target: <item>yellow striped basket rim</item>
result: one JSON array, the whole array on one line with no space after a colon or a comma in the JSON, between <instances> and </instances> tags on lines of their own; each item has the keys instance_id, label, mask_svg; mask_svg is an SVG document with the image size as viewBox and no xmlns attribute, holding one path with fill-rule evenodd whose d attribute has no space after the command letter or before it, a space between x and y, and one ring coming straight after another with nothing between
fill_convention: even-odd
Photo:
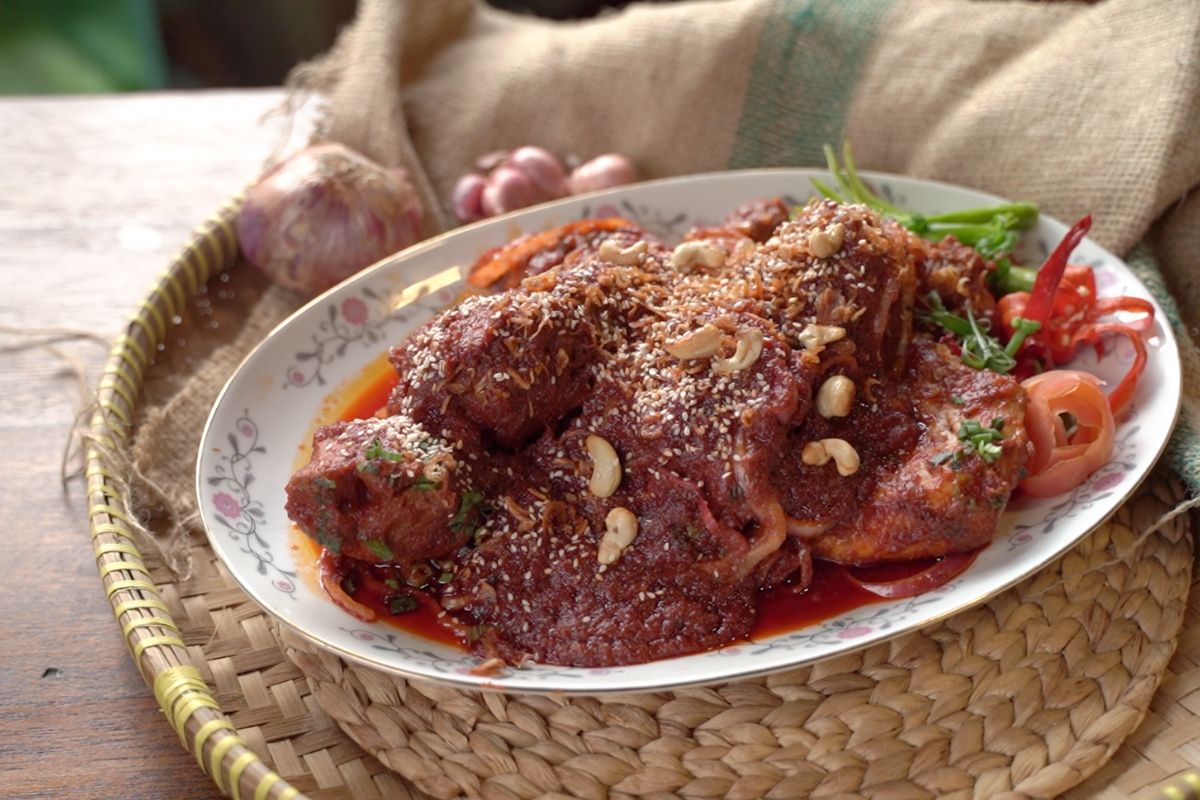
<instances>
[{"instance_id":1,"label":"yellow striped basket rim","mask_svg":"<svg viewBox=\"0 0 1200 800\"><path fill-rule=\"evenodd\" d=\"M194 230L191 237L164 271L135 310L125 331L115 340L99 384L97 408L90 422L90 441L85 455L90 528L99 574L134 661L153 690L159 706L185 746L221 791L238 800L289 800L306 797L271 769L248 747L219 706L194 663L169 612L147 570L131 530L124 499L116 485L108 450L129 447L136 404L152 355L165 340L168 320L181 314L186 303L211 277L234 265L238 252L234 223L244 198L237 194ZM1191 769L1163 783L1152 796L1159 800L1200 800L1200 769Z\"/></svg>"},{"instance_id":2,"label":"yellow striped basket rim","mask_svg":"<svg viewBox=\"0 0 1200 800\"><path fill-rule=\"evenodd\" d=\"M167 321L182 314L186 303L211 277L235 264L238 251L234 222L244 199L238 194L192 232L192 236L153 285L134 312L124 332L115 339L99 384L97 406L89 425L90 436L85 455L89 521L99 575L136 665L152 688L160 708L182 742L221 791L238 800L288 800L304 796L271 769L246 745L209 690L147 569L132 533L126 499L117 485L111 452L128 449L133 434L132 423L144 376L158 347L166 343Z\"/></svg>"}]
</instances>

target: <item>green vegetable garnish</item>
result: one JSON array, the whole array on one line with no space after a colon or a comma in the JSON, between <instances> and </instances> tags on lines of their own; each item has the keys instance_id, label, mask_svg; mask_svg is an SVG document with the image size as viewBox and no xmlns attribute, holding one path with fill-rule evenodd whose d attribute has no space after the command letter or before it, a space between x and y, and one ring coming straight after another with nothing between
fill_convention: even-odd
<instances>
[{"instance_id":1,"label":"green vegetable garnish","mask_svg":"<svg viewBox=\"0 0 1200 800\"><path fill-rule=\"evenodd\" d=\"M893 219L910 231L932 241L939 241L948 235L973 248L984 257L995 262L996 268L988 276L990 287L998 296L1020 291L1032 291L1037 271L1012 264L1008 257L1020 239L1017 231L1031 228L1037 223L1038 207L1027 201L932 215L922 215L910 212L888 203L871 192L858 176L849 143L844 143L842 159L845 165L840 164L832 147L827 145L824 149L828 166L834 176L837 188L833 188L814 178L811 184L825 197L842 202L860 203L883 215Z\"/></svg>"},{"instance_id":2,"label":"green vegetable garnish","mask_svg":"<svg viewBox=\"0 0 1200 800\"><path fill-rule=\"evenodd\" d=\"M975 369L986 369L1005 374L1011 371L1016 365L1015 357L1027 337L1041 328L1040 323L1018 317L1014 318L1014 334L1006 346L989 334L990 326L989 320L976 320L969 303L966 307L967 318L949 312L937 292L931 292L925 300L930 310L919 315L924 320L939 325L957 336L961 339L961 361Z\"/></svg>"},{"instance_id":3,"label":"green vegetable garnish","mask_svg":"<svg viewBox=\"0 0 1200 800\"><path fill-rule=\"evenodd\" d=\"M389 602L389 610L393 615L397 615L414 611L418 608L418 603L416 599L407 595L392 598Z\"/></svg>"},{"instance_id":4,"label":"green vegetable garnish","mask_svg":"<svg viewBox=\"0 0 1200 800\"><path fill-rule=\"evenodd\" d=\"M849 143L844 143L842 153L843 167L831 145L824 146L827 165L835 180L835 189L816 179L811 180L813 186L824 196L839 202L860 203L883 215L891 218L910 231L932 241L938 241L951 234L962 243L975 248L984 258L995 259L1012 251L1020 237L1015 231L1032 227L1038 219L1038 207L1027 201L932 215L916 214L897 207L877 196L859 179Z\"/></svg>"},{"instance_id":5,"label":"green vegetable garnish","mask_svg":"<svg viewBox=\"0 0 1200 800\"><path fill-rule=\"evenodd\" d=\"M314 479L314 483L319 487L325 489L332 489L336 488L336 482L327 477L321 476Z\"/></svg>"},{"instance_id":6,"label":"green vegetable garnish","mask_svg":"<svg viewBox=\"0 0 1200 800\"><path fill-rule=\"evenodd\" d=\"M384 561L388 561L394 558L393 552L381 539L371 538L367 538L364 543L365 547L372 552L375 556Z\"/></svg>"},{"instance_id":7,"label":"green vegetable garnish","mask_svg":"<svg viewBox=\"0 0 1200 800\"><path fill-rule=\"evenodd\" d=\"M990 426L986 427L976 420L967 420L962 424L958 433L958 439L964 443L962 450L968 454L973 453L978 455L987 463L993 463L1000 457L1002 449L999 443L1005 438L1002 432L1004 424L1003 418L992 419Z\"/></svg>"},{"instance_id":8,"label":"green vegetable garnish","mask_svg":"<svg viewBox=\"0 0 1200 800\"><path fill-rule=\"evenodd\" d=\"M397 462L403 461L405 457L402 453L385 448L382 444L380 440L376 438L371 443L364 452L364 457L369 460L381 459L386 461Z\"/></svg>"},{"instance_id":9,"label":"green vegetable garnish","mask_svg":"<svg viewBox=\"0 0 1200 800\"><path fill-rule=\"evenodd\" d=\"M341 547L341 541L339 537L324 530L325 529L318 528L315 534L318 543L327 550L335 554L340 553Z\"/></svg>"},{"instance_id":10,"label":"green vegetable garnish","mask_svg":"<svg viewBox=\"0 0 1200 800\"><path fill-rule=\"evenodd\" d=\"M438 579L438 583L443 584L449 584L453 579L455 575L451 572L444 572L439 575Z\"/></svg>"},{"instance_id":11,"label":"green vegetable garnish","mask_svg":"<svg viewBox=\"0 0 1200 800\"><path fill-rule=\"evenodd\" d=\"M412 486L413 490L424 492L433 491L440 488L441 484L428 478L421 474L415 481Z\"/></svg>"},{"instance_id":12,"label":"green vegetable garnish","mask_svg":"<svg viewBox=\"0 0 1200 800\"><path fill-rule=\"evenodd\" d=\"M449 528L455 532L462 532L465 526L472 525L468 518L474 508L482 502L484 498L481 492L469 490L462 494L459 508L449 523Z\"/></svg>"}]
</instances>

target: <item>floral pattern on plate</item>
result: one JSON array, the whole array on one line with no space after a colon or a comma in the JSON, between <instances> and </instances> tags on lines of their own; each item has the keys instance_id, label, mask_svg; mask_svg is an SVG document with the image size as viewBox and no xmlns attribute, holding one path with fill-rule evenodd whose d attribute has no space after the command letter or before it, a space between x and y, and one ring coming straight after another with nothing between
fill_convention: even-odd
<instances>
[{"instance_id":1,"label":"floral pattern on plate","mask_svg":"<svg viewBox=\"0 0 1200 800\"><path fill-rule=\"evenodd\" d=\"M970 607L1054 560L1113 512L1147 473L1166 444L1180 400L1178 351L1169 328L1158 325L1149 344L1153 355L1136 395L1137 413L1119 419L1115 459L1069 495L1045 500L1024 499L1009 506L994 542L965 573L947 585L918 597L870 604L805 628L758 641L734 643L718 650L639 665L592 669L537 665L484 676L472 672L479 660L467 653L380 623L357 623L320 593L295 579L297 573L276 554L286 552L289 532L284 491L300 441L320 414L330 387L355 377L392 344L405 337L460 295L464 287L446 267L466 264L521 232L542 230L584 216L620 213L670 240L692 227L723 218L738 204L757 197L786 196L791 203L805 200L809 177L828 177L816 170L781 169L712 174L624 187L600 195L572 198L472 225L394 256L315 300L282 325L249 357L218 398L200 448L197 481L202 517L215 551L248 594L289 627L344 656L403 676L432 678L462 686L520 692L626 692L711 683L793 667L869 645ZM980 206L1000 199L969 190L907 178L869 175L879 191L924 214ZM1075 257L1096 267L1103 293L1151 297L1121 261L1087 239ZM1044 216L1026 244L1032 262L1065 232L1065 225ZM1079 362L1111 382L1125 371L1118 347L1101 359L1082 355ZM262 377L283 374L286 380L264 392Z\"/></svg>"}]
</instances>

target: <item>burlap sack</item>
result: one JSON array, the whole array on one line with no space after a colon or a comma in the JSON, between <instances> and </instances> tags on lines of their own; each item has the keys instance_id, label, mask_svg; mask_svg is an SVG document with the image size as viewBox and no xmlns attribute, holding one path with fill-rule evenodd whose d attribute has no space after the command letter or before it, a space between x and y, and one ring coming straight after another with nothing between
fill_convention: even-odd
<instances>
[{"instance_id":1,"label":"burlap sack","mask_svg":"<svg viewBox=\"0 0 1200 800\"><path fill-rule=\"evenodd\" d=\"M298 82L332 97L326 134L383 161L421 173L431 207L445 206L453 183L480 154L530 143L586 158L609 150L629 154L649 178L728 168L822 164L821 144L852 141L860 167L939 179L1034 202L1063 220L1093 213L1095 239L1120 254L1145 237L1163 269L1144 254L1133 264L1166 305L1184 345L1187 399L1170 457L1193 491L1200 490L1200 361L1171 294L1186 314L1200 311L1200 196L1187 194L1200 180L1200 1L1110 0L1093 5L951 0L729 0L638 6L585 23L552 23L501 13L471 0L436 2L363 0L358 19L327 58L297 72Z\"/></svg>"},{"instance_id":2,"label":"burlap sack","mask_svg":"<svg viewBox=\"0 0 1200 800\"><path fill-rule=\"evenodd\" d=\"M947 0L729 0L640 6L582 23L553 23L497 12L471 0L362 0L359 16L326 58L296 70L294 85L327 94L330 108L319 135L341 141L386 164L406 166L427 201L430 234L451 218L444 210L453 181L482 153L529 143L583 158L613 150L632 156L647 178L738 167L820 164L822 142L852 141L860 166L950 181L1037 203L1047 212L1067 220L1092 212L1098 241L1123 254L1144 237L1164 267L1161 274L1147 249L1136 251L1129 261L1166 305L1184 347L1186 408L1169 457L1194 491L1200 490L1199 358L1167 287L1188 315L1200 309L1200 196L1187 194L1200 178L1200 0L1111 0L1093 5ZM197 364L188 386L155 399L148 416L163 423L146 429L139 439L138 465L189 511L196 444L214 392L254 337L243 336L220 351L221 361ZM248 314L264 330L293 307L273 296Z\"/></svg>"}]
</instances>

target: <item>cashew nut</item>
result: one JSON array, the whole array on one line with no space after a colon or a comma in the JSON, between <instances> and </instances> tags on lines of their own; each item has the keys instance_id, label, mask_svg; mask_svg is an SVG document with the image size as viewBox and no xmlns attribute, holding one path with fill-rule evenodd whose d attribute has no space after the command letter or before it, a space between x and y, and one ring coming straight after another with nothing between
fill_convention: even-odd
<instances>
[{"instance_id":1,"label":"cashew nut","mask_svg":"<svg viewBox=\"0 0 1200 800\"><path fill-rule=\"evenodd\" d=\"M645 240L641 240L623 249L614 239L607 239L600 245L597 255L603 260L622 266L635 266L641 264L648 250L648 245Z\"/></svg>"},{"instance_id":2,"label":"cashew nut","mask_svg":"<svg viewBox=\"0 0 1200 800\"><path fill-rule=\"evenodd\" d=\"M814 466L825 466L831 459L835 462L838 473L844 477L854 474L859 469L860 459L855 449L847 441L837 438L828 438L817 441L811 441L805 444L801 454L801 459L803 463Z\"/></svg>"},{"instance_id":3,"label":"cashew nut","mask_svg":"<svg viewBox=\"0 0 1200 800\"><path fill-rule=\"evenodd\" d=\"M593 434L588 436L585 441L585 446L593 465L593 471L588 484L590 490L593 495L603 498L609 497L616 491L622 479L622 470L619 458L615 450L609 442L601 437Z\"/></svg>"},{"instance_id":4,"label":"cashew nut","mask_svg":"<svg viewBox=\"0 0 1200 800\"><path fill-rule=\"evenodd\" d=\"M834 326L814 324L808 324L797 338L800 344L807 350L813 350L826 344L837 341L845 337L845 328L838 326Z\"/></svg>"},{"instance_id":5,"label":"cashew nut","mask_svg":"<svg viewBox=\"0 0 1200 800\"><path fill-rule=\"evenodd\" d=\"M856 388L854 382L849 377L842 375L834 375L824 381L817 393L815 404L816 410L821 416L826 418L847 416L851 411L855 395Z\"/></svg>"},{"instance_id":6,"label":"cashew nut","mask_svg":"<svg viewBox=\"0 0 1200 800\"><path fill-rule=\"evenodd\" d=\"M676 359L687 360L707 357L716 353L720 346L723 335L721 331L710 323L684 336L667 346L667 352Z\"/></svg>"},{"instance_id":7,"label":"cashew nut","mask_svg":"<svg viewBox=\"0 0 1200 800\"><path fill-rule=\"evenodd\" d=\"M843 223L836 223L825 228L812 231L808 239L809 249L819 258L828 258L840 250L844 242L845 229Z\"/></svg>"},{"instance_id":8,"label":"cashew nut","mask_svg":"<svg viewBox=\"0 0 1200 800\"><path fill-rule=\"evenodd\" d=\"M557 283L557 268L525 278L522 282L522 287L528 291L533 292L541 292L553 290Z\"/></svg>"},{"instance_id":9,"label":"cashew nut","mask_svg":"<svg viewBox=\"0 0 1200 800\"><path fill-rule=\"evenodd\" d=\"M835 438L829 438L820 440L826 451L832 458L836 464L838 473L843 476L848 476L854 474L860 466L860 459L855 449L846 440Z\"/></svg>"},{"instance_id":10,"label":"cashew nut","mask_svg":"<svg viewBox=\"0 0 1200 800\"><path fill-rule=\"evenodd\" d=\"M717 372L732 372L746 369L752 366L758 359L761 354L763 343L763 332L757 328L749 328L738 331L737 339L737 348L732 358L723 358L716 361L713 368Z\"/></svg>"},{"instance_id":11,"label":"cashew nut","mask_svg":"<svg viewBox=\"0 0 1200 800\"><path fill-rule=\"evenodd\" d=\"M802 463L813 466L822 466L826 464L831 460L831 456L820 441L810 441L805 444L802 450L801 457Z\"/></svg>"},{"instance_id":12,"label":"cashew nut","mask_svg":"<svg viewBox=\"0 0 1200 800\"><path fill-rule=\"evenodd\" d=\"M724 251L710 242L701 240L682 242L674 250L671 256L671 262L673 267L680 270L688 270L697 265L712 269L722 268L725 264Z\"/></svg>"},{"instance_id":13,"label":"cashew nut","mask_svg":"<svg viewBox=\"0 0 1200 800\"><path fill-rule=\"evenodd\" d=\"M605 521L606 530L599 543L598 550L598 560L600 564L610 565L618 561L625 549L632 543L638 532L638 519L629 509L622 507L616 507L609 512Z\"/></svg>"}]
</instances>

